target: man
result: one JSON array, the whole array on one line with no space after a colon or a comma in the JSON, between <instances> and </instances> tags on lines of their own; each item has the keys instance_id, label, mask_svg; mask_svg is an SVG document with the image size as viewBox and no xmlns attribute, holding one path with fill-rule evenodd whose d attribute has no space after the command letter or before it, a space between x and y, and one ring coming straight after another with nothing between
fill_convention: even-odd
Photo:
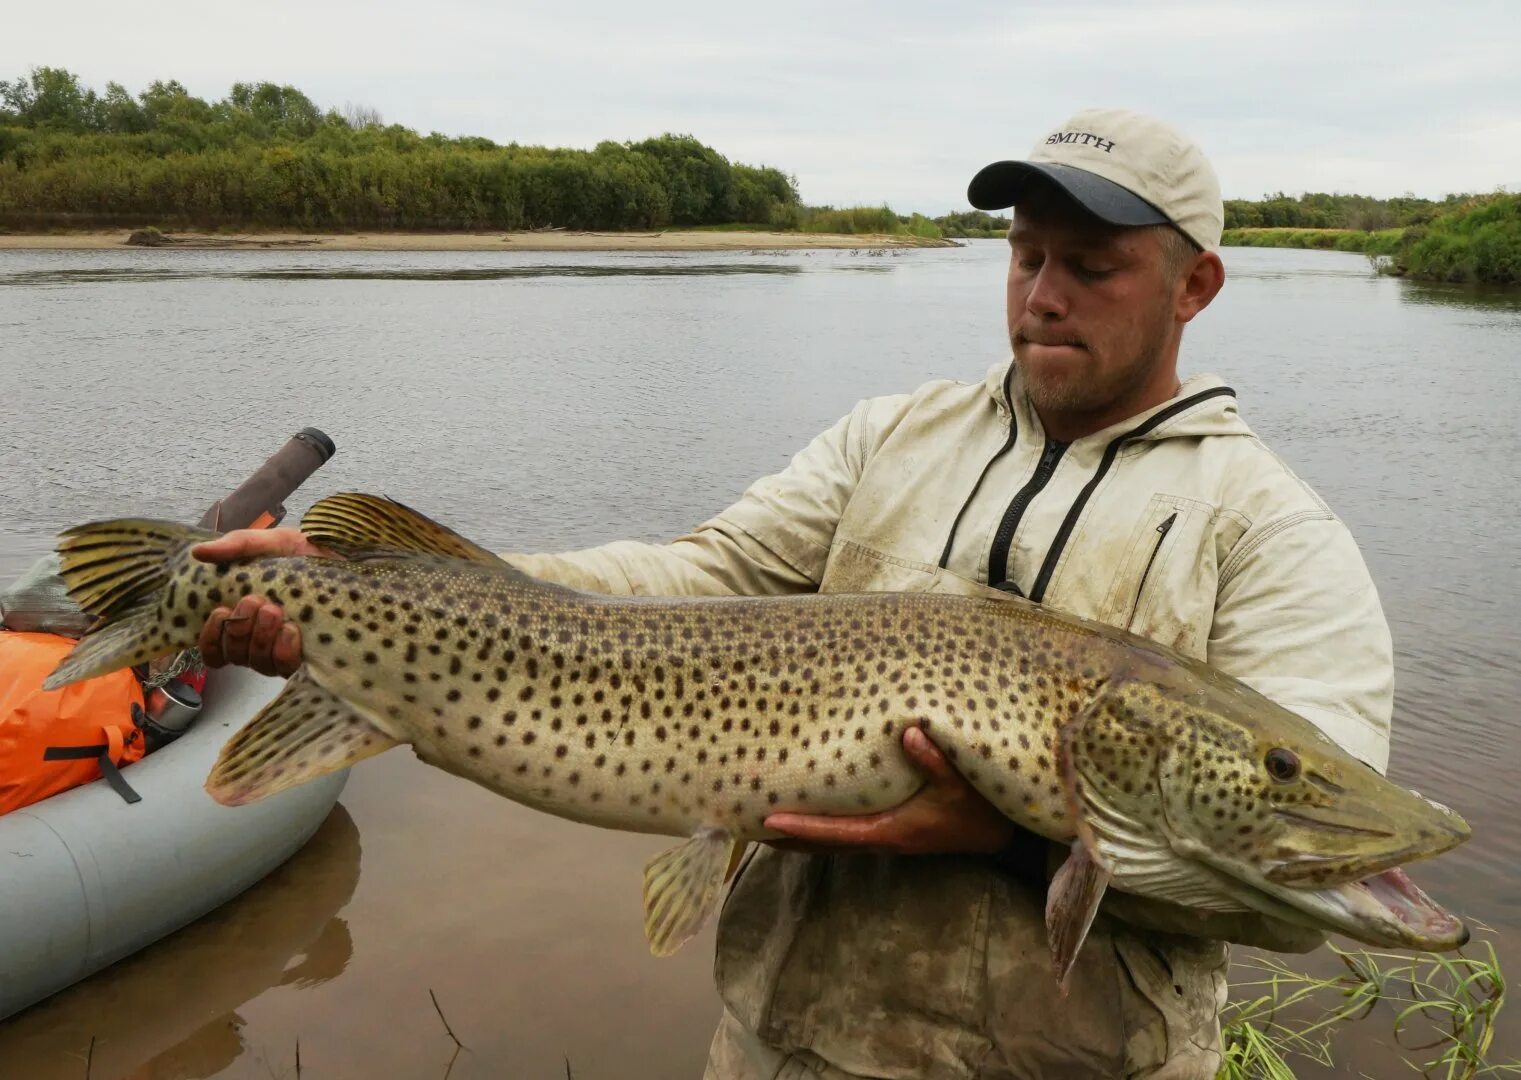
<instances>
[{"instance_id":1,"label":"man","mask_svg":"<svg viewBox=\"0 0 1521 1080\"><path fill-rule=\"evenodd\" d=\"M1392 688L1391 642L1376 593L1352 538L1323 502L1256 439L1238 415L1233 391L1211 376L1177 377L1182 330L1222 288L1220 189L1201 150L1168 125L1128 111L1084 111L1042 138L1027 160L993 162L971 181L969 200L982 209L1014 208L1006 306L1013 357L976 385L937 380L905 395L866 400L725 511L669 545L620 542L569 554L504 555L529 573L590 590L648 595L893 590L1012 594L1147 635L1236 676L1309 719L1377 770L1386 767ZM1199 912L1154 919L1112 892L1075 966L1066 1000L1055 995L1042 920L1047 850L983 803L917 728L907 731L904 749L926 772L926 788L895 811L861 819L775 815L768 824L796 839L755 848L737 874L719 921L715 977L726 1009L710 1050L710 1077L1212 1077L1220 1063L1218 1011L1225 998L1226 947L1212 938L1157 932L1170 927L1210 933ZM201 645L212 664L230 660L287 673L299 662L299 640L277 611L250 598L209 622ZM305 550L298 533L230 537L200 549L206 559L255 550Z\"/></svg>"}]
</instances>

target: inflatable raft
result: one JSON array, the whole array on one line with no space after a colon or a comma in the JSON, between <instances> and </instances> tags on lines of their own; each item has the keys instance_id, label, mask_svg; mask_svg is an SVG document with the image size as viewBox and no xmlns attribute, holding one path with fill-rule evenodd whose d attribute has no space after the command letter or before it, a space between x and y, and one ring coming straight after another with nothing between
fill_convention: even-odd
<instances>
[{"instance_id":1,"label":"inflatable raft","mask_svg":"<svg viewBox=\"0 0 1521 1080\"><path fill-rule=\"evenodd\" d=\"M346 780L346 772L325 777L251 806L228 808L214 802L202 787L224 743L282 688L285 680L261 676L245 668L228 667L209 672L195 720L184 733L119 772L138 799L129 802L104 778L70 788L0 816L0 1020L138 951L222 905L273 871L303 847L330 813ZM199 524L218 531L277 524L286 514L282 501L334 454L334 442L316 428L303 428L227 497L210 507ZM5 626L50 631L49 626L21 626L5 611ZM54 604L42 587L39 611Z\"/></svg>"},{"instance_id":2,"label":"inflatable raft","mask_svg":"<svg viewBox=\"0 0 1521 1080\"><path fill-rule=\"evenodd\" d=\"M151 944L232 899L281 865L303 846L330 813L346 781L346 770L290 790L257 804L237 808L221 807L204 792L203 783L221 747L285 682L231 666L210 672L201 713L185 735L122 771L142 800L128 805L102 778L0 817L0 975L0 1020Z\"/></svg>"}]
</instances>

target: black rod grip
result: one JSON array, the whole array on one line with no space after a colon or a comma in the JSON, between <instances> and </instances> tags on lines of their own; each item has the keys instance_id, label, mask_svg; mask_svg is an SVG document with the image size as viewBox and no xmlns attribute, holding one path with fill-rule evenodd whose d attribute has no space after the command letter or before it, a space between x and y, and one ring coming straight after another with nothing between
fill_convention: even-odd
<instances>
[{"instance_id":1,"label":"black rod grip","mask_svg":"<svg viewBox=\"0 0 1521 1080\"><path fill-rule=\"evenodd\" d=\"M335 444L326 434L316 428L306 427L296 433L260 467L230 494L209 508L199 523L203 527L223 532L249 527L266 511L277 517L283 516L283 501L293 493L336 452Z\"/></svg>"}]
</instances>

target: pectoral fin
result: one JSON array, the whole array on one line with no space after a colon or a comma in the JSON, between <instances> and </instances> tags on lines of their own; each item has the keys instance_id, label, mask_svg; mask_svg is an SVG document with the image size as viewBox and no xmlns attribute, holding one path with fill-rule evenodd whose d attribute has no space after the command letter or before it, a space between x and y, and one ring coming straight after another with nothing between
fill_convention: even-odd
<instances>
[{"instance_id":1,"label":"pectoral fin","mask_svg":"<svg viewBox=\"0 0 1521 1080\"><path fill-rule=\"evenodd\" d=\"M1116 888L1166 902L1216 912L1232 913L1252 910L1232 894L1227 879L1175 844L1156 824L1113 800L1113 782L1105 779L1106 770L1113 768L1112 757L1094 757L1091 747L1118 744L1118 733L1108 740L1098 737L1091 743L1088 735L1102 736L1108 698L1119 690L1118 684L1108 683L1086 708L1060 729L1058 747L1058 767L1067 801L1081 845L1092 862L1105 871Z\"/></svg>"},{"instance_id":2,"label":"pectoral fin","mask_svg":"<svg viewBox=\"0 0 1521 1080\"><path fill-rule=\"evenodd\" d=\"M1046 923L1053 964L1062 994L1066 994L1068 976L1094 919L1108 884L1110 875L1093 860L1082 841L1074 841L1069 856L1056 873L1048 889L1046 908Z\"/></svg>"},{"instance_id":3,"label":"pectoral fin","mask_svg":"<svg viewBox=\"0 0 1521 1080\"><path fill-rule=\"evenodd\" d=\"M284 689L225 744L204 786L215 800L224 805L243 805L349 766L398 744L395 740L345 702L319 685L303 666L288 681Z\"/></svg>"},{"instance_id":4,"label":"pectoral fin","mask_svg":"<svg viewBox=\"0 0 1521 1080\"><path fill-rule=\"evenodd\" d=\"M718 903L721 888L735 855L735 849L743 849L725 830L704 827L682 844L655 855L645 866L643 890L646 935L653 955L662 957L671 955L699 931Z\"/></svg>"}]
</instances>

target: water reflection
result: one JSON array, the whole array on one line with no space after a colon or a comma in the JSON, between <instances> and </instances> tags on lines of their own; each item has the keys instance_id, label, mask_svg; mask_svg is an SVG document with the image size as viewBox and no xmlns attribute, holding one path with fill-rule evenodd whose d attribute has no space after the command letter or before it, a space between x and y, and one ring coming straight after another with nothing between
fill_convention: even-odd
<instances>
[{"instance_id":1,"label":"water reflection","mask_svg":"<svg viewBox=\"0 0 1521 1080\"><path fill-rule=\"evenodd\" d=\"M1402 299L1407 303L1419 305L1436 305L1500 313L1508 311L1521 313L1521 287L1470 285L1403 280ZM1517 322L1516 330L1521 333L1521 322Z\"/></svg>"},{"instance_id":2,"label":"water reflection","mask_svg":"<svg viewBox=\"0 0 1521 1080\"><path fill-rule=\"evenodd\" d=\"M359 878L361 848L358 828L340 803L300 852L252 889L167 938L0 1024L0 1057L6 1075L45 1080L82 1077L88 1059L93 1077L132 1076L176 1080L214 1076L244 1053L243 1020L234 1010L273 987L309 988L329 981L344 971L354 953L348 925L337 913L351 900Z\"/></svg>"},{"instance_id":3,"label":"water reflection","mask_svg":"<svg viewBox=\"0 0 1521 1080\"><path fill-rule=\"evenodd\" d=\"M681 277L798 274L802 267L785 264L716 263L681 263L673 265L524 265L470 268L388 267L324 267L241 270L151 267L98 267L0 274L0 286L41 286L106 283L205 280L280 280L435 281L444 282L569 277Z\"/></svg>"}]
</instances>

